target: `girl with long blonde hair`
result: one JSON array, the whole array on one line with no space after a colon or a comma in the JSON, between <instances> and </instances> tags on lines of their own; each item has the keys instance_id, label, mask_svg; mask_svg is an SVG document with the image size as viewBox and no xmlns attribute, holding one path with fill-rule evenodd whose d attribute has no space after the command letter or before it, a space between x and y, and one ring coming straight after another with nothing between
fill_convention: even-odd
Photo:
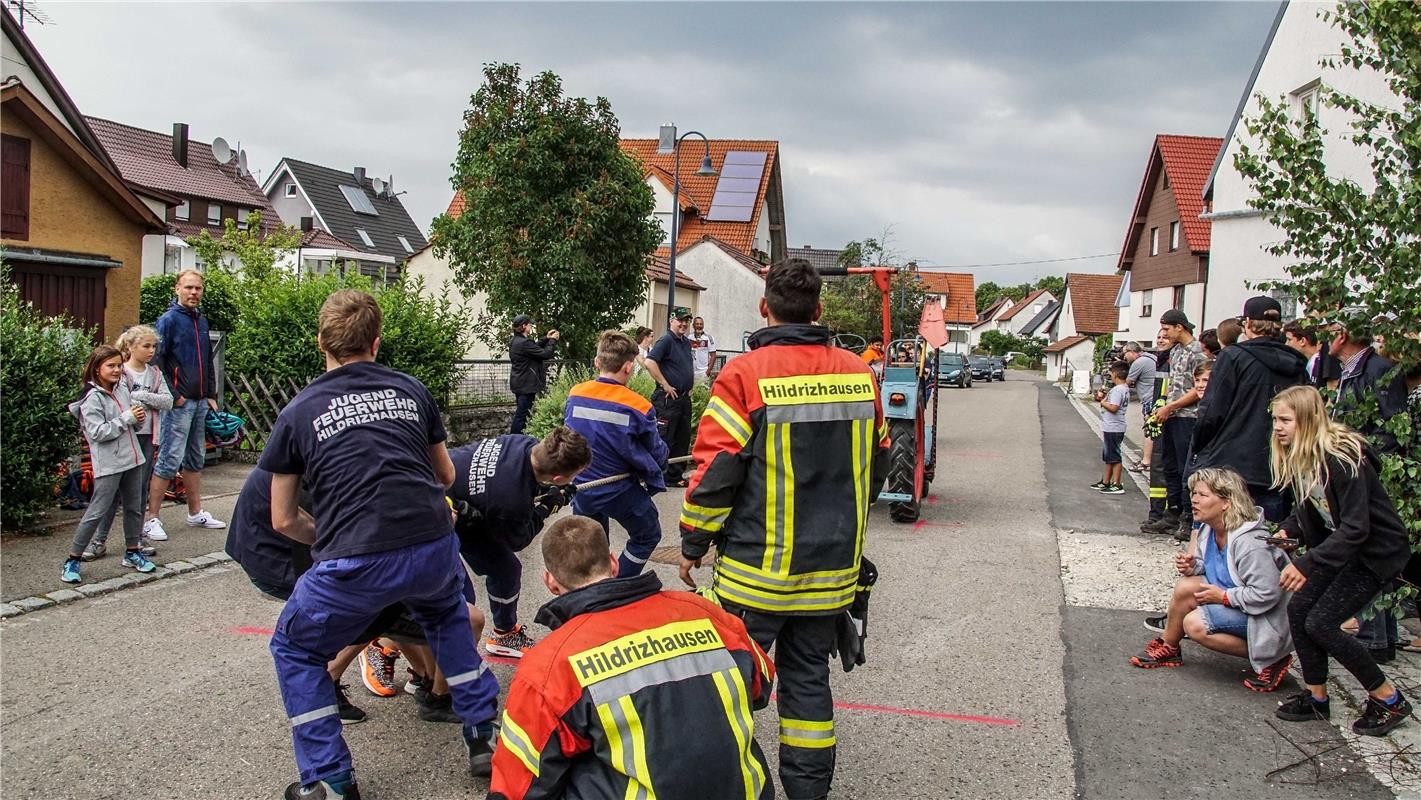
<instances>
[{"instance_id":1,"label":"girl with long blonde hair","mask_svg":"<svg viewBox=\"0 0 1421 800\"><path fill-rule=\"evenodd\" d=\"M1289 620L1307 690L1285 701L1275 712L1280 719L1297 722L1331 717L1326 684L1329 655L1345 667L1369 694L1363 715L1351 726L1356 734L1382 736L1404 722L1412 709L1410 702L1388 681L1364 644L1341 630L1342 623L1362 610L1402 572L1411 556L1408 535L1379 478L1380 461L1360 434L1328 418L1321 394L1311 386L1295 386L1279 392L1272 403L1273 433L1270 449L1274 487L1290 487L1296 500L1293 513L1281 525L1281 533L1308 548L1281 572L1281 587L1294 593L1288 607Z\"/></svg>"}]
</instances>

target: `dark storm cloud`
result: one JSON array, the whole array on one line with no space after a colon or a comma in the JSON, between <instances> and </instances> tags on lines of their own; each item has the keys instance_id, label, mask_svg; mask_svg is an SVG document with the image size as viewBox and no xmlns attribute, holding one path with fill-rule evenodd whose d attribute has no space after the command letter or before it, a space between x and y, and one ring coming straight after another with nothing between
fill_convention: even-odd
<instances>
[{"instance_id":1,"label":"dark storm cloud","mask_svg":"<svg viewBox=\"0 0 1421 800\"><path fill-rule=\"evenodd\" d=\"M415 219L424 224L449 201L448 169L464 109L487 61L519 61L529 72L548 68L560 74L569 94L608 96L628 136L652 136L667 119L719 138L772 138L781 141L790 243L835 246L894 226L896 244L905 254L944 263L976 263L1083 255L1117 249L1154 133L1223 134L1277 6L1271 3L621 4L424 5L350 4L49 6L59 24L32 35L86 112L160 130L179 120L192 123L195 136L240 139L264 173L283 155L392 175ZM1000 281L1065 270L1050 265L981 272ZM1114 265L1107 259L1072 266L1103 271Z\"/></svg>"}]
</instances>

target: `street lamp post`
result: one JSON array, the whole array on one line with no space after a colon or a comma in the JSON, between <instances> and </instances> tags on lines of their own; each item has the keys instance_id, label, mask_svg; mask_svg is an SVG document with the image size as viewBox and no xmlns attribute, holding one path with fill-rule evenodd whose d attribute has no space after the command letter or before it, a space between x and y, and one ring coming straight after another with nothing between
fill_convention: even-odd
<instances>
[{"instance_id":1,"label":"street lamp post","mask_svg":"<svg viewBox=\"0 0 1421 800\"><path fill-rule=\"evenodd\" d=\"M704 156L696 175L711 177L718 175L711 163L708 137L697 131L689 131L678 137L675 125L668 123L660 127L658 154L671 154L673 158L673 189L671 222L667 313L668 317L675 311L677 241L680 215L679 204L679 148L685 137L696 136L702 139L705 147Z\"/></svg>"}]
</instances>

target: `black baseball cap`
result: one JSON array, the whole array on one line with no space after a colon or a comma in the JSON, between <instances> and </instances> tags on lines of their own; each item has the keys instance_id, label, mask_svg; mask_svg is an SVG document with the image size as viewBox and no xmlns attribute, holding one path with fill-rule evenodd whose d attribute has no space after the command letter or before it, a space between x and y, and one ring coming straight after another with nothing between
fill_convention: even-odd
<instances>
[{"instance_id":1,"label":"black baseball cap","mask_svg":"<svg viewBox=\"0 0 1421 800\"><path fill-rule=\"evenodd\" d=\"M1247 300L1244 304L1242 318L1258 321L1282 321L1282 305L1275 299L1268 296L1255 296Z\"/></svg>"},{"instance_id":2,"label":"black baseball cap","mask_svg":"<svg viewBox=\"0 0 1421 800\"><path fill-rule=\"evenodd\" d=\"M1194 326L1183 312L1178 309L1169 309L1162 314L1159 320L1159 325L1180 325L1190 331L1194 330Z\"/></svg>"},{"instance_id":3,"label":"black baseball cap","mask_svg":"<svg viewBox=\"0 0 1421 800\"><path fill-rule=\"evenodd\" d=\"M671 316L672 319L690 319L694 316L690 309L686 307L678 306L673 309Z\"/></svg>"},{"instance_id":4,"label":"black baseball cap","mask_svg":"<svg viewBox=\"0 0 1421 800\"><path fill-rule=\"evenodd\" d=\"M518 314L512 321L512 328L517 329L534 322L534 320L531 316L524 314Z\"/></svg>"}]
</instances>

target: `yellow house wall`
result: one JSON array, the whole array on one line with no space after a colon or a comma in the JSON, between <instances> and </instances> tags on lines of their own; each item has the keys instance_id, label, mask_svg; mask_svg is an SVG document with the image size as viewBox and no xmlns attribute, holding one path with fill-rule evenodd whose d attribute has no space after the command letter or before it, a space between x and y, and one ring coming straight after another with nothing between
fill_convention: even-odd
<instances>
[{"instance_id":1,"label":"yellow house wall","mask_svg":"<svg viewBox=\"0 0 1421 800\"><path fill-rule=\"evenodd\" d=\"M106 271L106 300L102 336L104 341L111 341L125 328L138 322L141 275L142 239L146 231L145 226L132 222L43 139L13 114L2 114L0 118L0 128L5 134L30 139L30 181L29 238L25 240L0 239L0 245L55 250L106 257L121 263L122 267Z\"/></svg>"}]
</instances>

